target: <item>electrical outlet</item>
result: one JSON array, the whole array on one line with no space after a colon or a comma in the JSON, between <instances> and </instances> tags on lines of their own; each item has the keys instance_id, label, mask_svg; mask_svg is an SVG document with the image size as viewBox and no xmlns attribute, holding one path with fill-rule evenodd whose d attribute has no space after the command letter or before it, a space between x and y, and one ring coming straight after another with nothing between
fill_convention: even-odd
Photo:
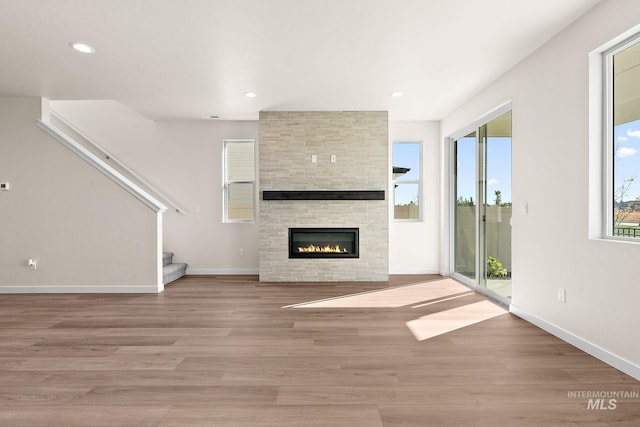
<instances>
[{"instance_id":1,"label":"electrical outlet","mask_svg":"<svg viewBox=\"0 0 640 427\"><path fill-rule=\"evenodd\" d=\"M6 182L4 183L0 183L0 190L5 191L9 191L10 189L10 183Z\"/></svg>"},{"instance_id":2,"label":"electrical outlet","mask_svg":"<svg viewBox=\"0 0 640 427\"><path fill-rule=\"evenodd\" d=\"M244 249L240 249L239 251L239 255L242 256L246 255L245 254L245 250Z\"/></svg>"},{"instance_id":3,"label":"electrical outlet","mask_svg":"<svg viewBox=\"0 0 640 427\"><path fill-rule=\"evenodd\" d=\"M311 154L311 162L313 163L317 163L317 155L313 154L312 156Z\"/></svg>"},{"instance_id":4,"label":"electrical outlet","mask_svg":"<svg viewBox=\"0 0 640 427\"><path fill-rule=\"evenodd\" d=\"M562 303L566 303L566 289L562 288L558 288L557 293L557 297L558 301Z\"/></svg>"},{"instance_id":5,"label":"electrical outlet","mask_svg":"<svg viewBox=\"0 0 640 427\"><path fill-rule=\"evenodd\" d=\"M337 155L333 154L330 157L330 162L332 163L336 163L336 156Z\"/></svg>"},{"instance_id":6,"label":"electrical outlet","mask_svg":"<svg viewBox=\"0 0 640 427\"><path fill-rule=\"evenodd\" d=\"M27 262L27 264L31 269L36 270L37 268L37 260L33 259L29 259Z\"/></svg>"}]
</instances>

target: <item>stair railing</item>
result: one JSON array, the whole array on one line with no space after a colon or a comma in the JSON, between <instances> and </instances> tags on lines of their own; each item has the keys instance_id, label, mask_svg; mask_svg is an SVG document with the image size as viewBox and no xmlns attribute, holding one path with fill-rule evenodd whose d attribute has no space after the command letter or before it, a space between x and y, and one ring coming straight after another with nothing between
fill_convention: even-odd
<instances>
[{"instance_id":1,"label":"stair railing","mask_svg":"<svg viewBox=\"0 0 640 427\"><path fill-rule=\"evenodd\" d=\"M35 123L44 131L97 169L102 173L149 207L156 212L164 212L167 208L159 201L105 162L93 153L50 123L39 120Z\"/></svg>"},{"instance_id":2,"label":"stair railing","mask_svg":"<svg viewBox=\"0 0 640 427\"><path fill-rule=\"evenodd\" d=\"M113 165L126 176L139 184L158 199L159 199L176 212L182 215L187 215L191 212L184 208L172 198L163 192L159 190L153 185L114 156L92 139L77 128L63 117L51 109L49 113L79 136L97 152L102 160ZM57 132L64 134L61 130L50 124L51 123L38 122L54 127Z\"/></svg>"}]
</instances>

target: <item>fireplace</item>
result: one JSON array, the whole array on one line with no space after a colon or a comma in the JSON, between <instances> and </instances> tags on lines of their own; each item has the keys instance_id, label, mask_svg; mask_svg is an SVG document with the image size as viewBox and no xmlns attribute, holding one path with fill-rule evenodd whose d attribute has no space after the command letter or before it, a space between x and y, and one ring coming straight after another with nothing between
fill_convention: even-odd
<instances>
[{"instance_id":1,"label":"fireplace","mask_svg":"<svg viewBox=\"0 0 640 427\"><path fill-rule=\"evenodd\" d=\"M289 258L359 258L359 228L289 228Z\"/></svg>"}]
</instances>

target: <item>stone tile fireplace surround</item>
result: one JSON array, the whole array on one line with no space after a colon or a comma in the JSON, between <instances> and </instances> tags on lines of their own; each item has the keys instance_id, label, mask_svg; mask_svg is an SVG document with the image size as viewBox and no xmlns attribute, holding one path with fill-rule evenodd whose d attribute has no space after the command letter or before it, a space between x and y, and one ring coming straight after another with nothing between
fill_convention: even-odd
<instances>
[{"instance_id":1,"label":"stone tile fireplace surround","mask_svg":"<svg viewBox=\"0 0 640 427\"><path fill-rule=\"evenodd\" d=\"M276 282L361 281L387 281L388 277L388 123L387 112L261 112L259 126L259 183L261 191L259 204L260 264L260 280ZM289 228L325 228L357 228L359 232L359 258L288 258ZM329 190L338 194L376 194L376 197L298 197L298 193L325 194L319 190ZM296 197L272 197L288 192Z\"/></svg>"}]
</instances>

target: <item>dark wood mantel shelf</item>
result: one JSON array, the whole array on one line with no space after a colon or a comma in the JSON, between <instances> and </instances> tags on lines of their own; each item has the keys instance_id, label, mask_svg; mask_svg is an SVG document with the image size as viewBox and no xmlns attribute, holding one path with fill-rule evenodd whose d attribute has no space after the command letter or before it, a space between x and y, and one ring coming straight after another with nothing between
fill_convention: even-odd
<instances>
[{"instance_id":1,"label":"dark wood mantel shelf","mask_svg":"<svg viewBox=\"0 0 640 427\"><path fill-rule=\"evenodd\" d=\"M385 200L385 190L302 190L286 191L264 190L262 193L263 200Z\"/></svg>"}]
</instances>

